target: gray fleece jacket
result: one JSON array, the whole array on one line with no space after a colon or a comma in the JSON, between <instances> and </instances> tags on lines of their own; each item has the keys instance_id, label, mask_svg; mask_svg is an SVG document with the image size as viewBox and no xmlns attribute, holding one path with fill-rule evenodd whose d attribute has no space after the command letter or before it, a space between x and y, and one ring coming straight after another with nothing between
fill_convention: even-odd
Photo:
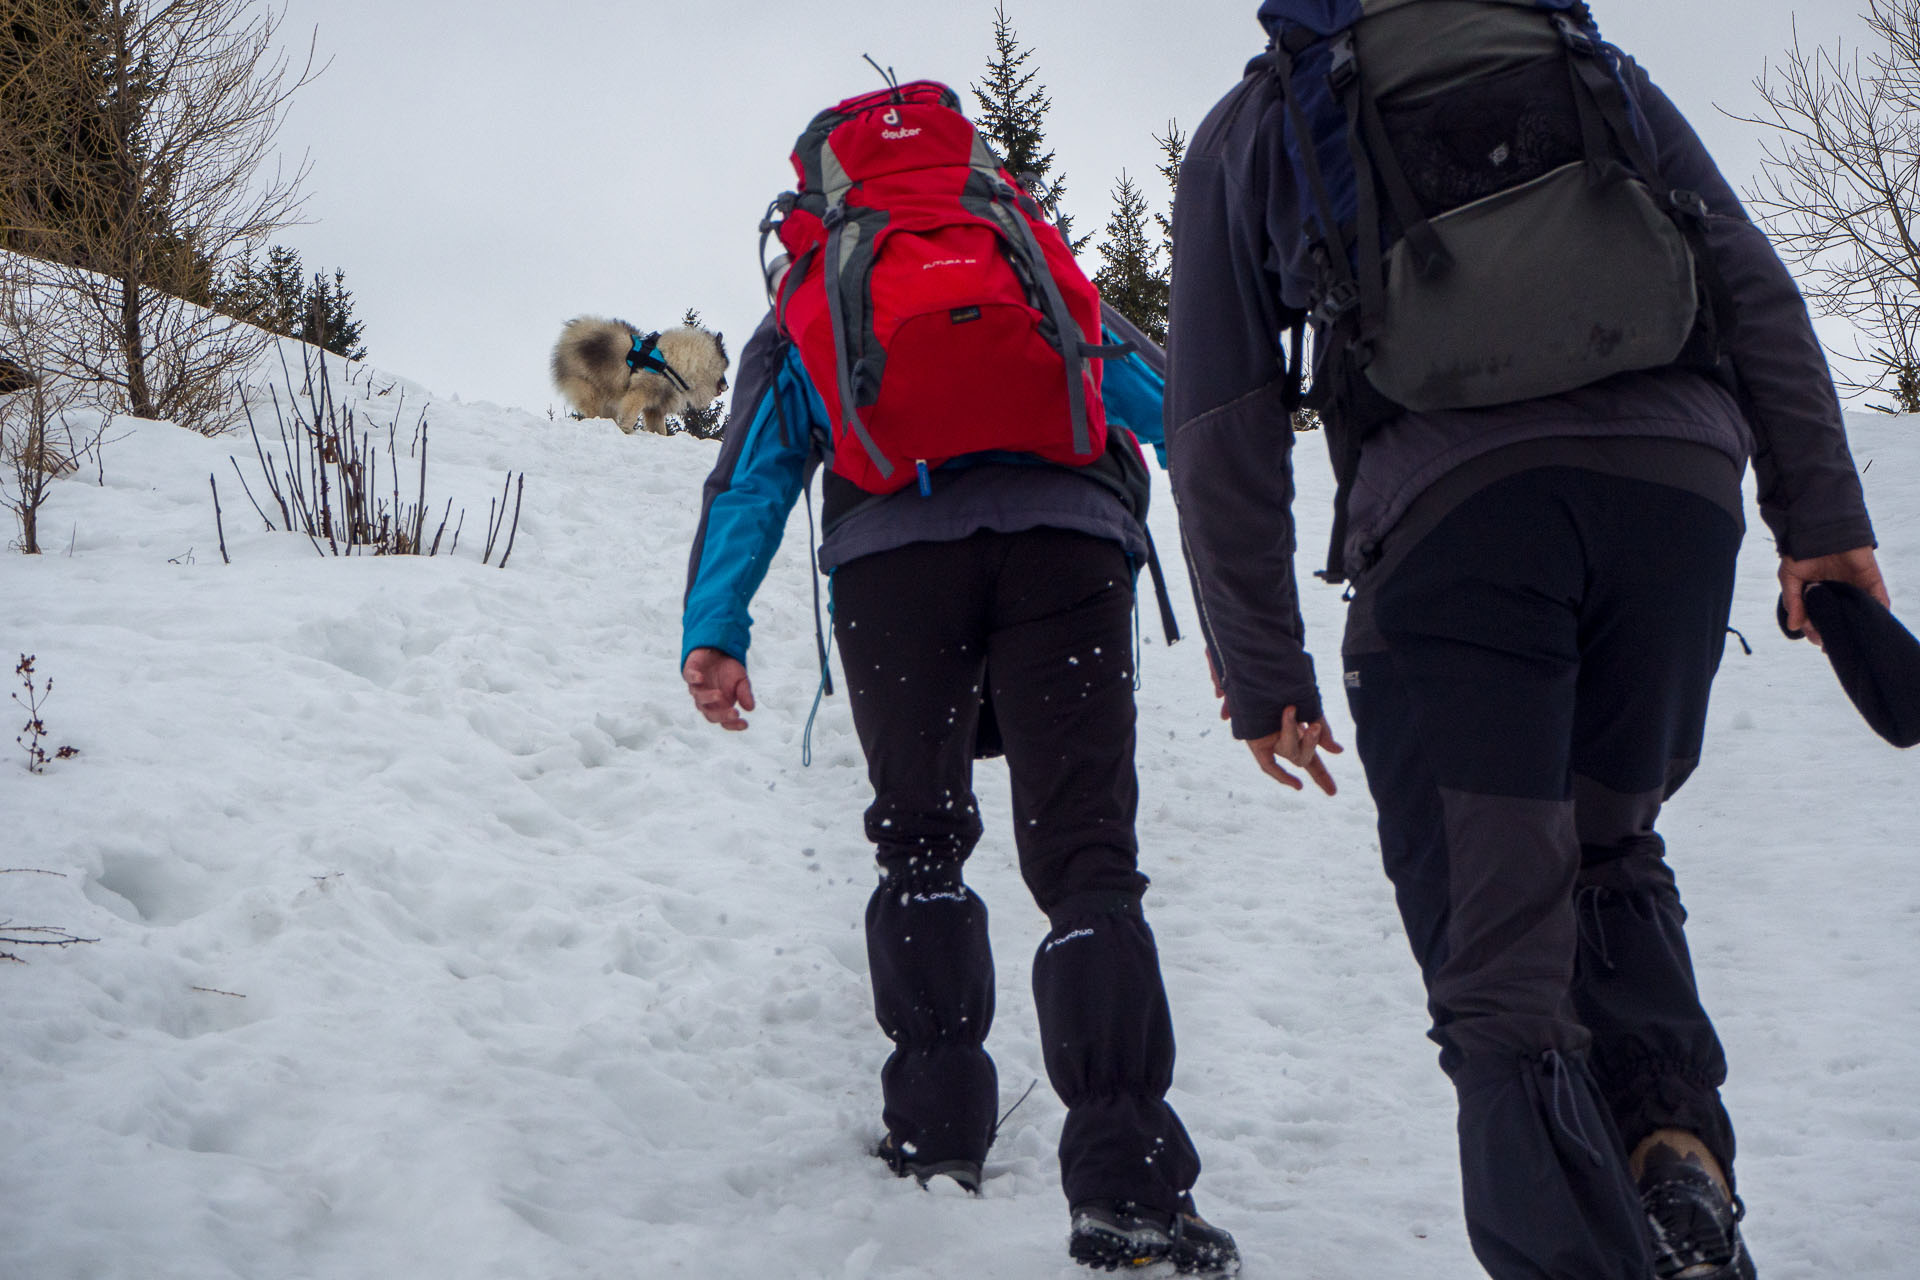
<instances>
[{"instance_id":1,"label":"gray fleece jacket","mask_svg":"<svg viewBox=\"0 0 1920 1280\"><path fill-rule=\"evenodd\" d=\"M1285 706L1310 721L1322 710L1312 663L1305 650L1294 567L1292 444L1280 337L1307 308L1314 276L1301 228L1304 202L1281 150L1283 99L1268 56L1256 58L1196 132L1182 166L1177 194L1166 417L1169 466L1209 654L1228 692L1235 736L1249 740L1278 730ZM1478 465L1492 478L1516 446L1541 459L1542 441L1567 440L1571 460L1587 455L1580 445L1611 440L1613 456L1645 439L1649 471L1681 441L1725 455L1735 476L1750 458L1756 470L1760 510L1783 555L1805 558L1873 544L1873 536L1828 368L1794 281L1676 108L1629 59L1627 81L1653 134L1655 160L1668 184L1700 192L1711 209L1706 242L1736 312L1722 319L1722 347L1742 390L1740 402L1710 376L1682 368L1623 374L1566 394L1479 410L1400 414L1367 439L1351 497L1344 559L1348 574L1363 576L1410 507L1445 477L1456 500L1474 487L1459 481Z\"/></svg>"}]
</instances>

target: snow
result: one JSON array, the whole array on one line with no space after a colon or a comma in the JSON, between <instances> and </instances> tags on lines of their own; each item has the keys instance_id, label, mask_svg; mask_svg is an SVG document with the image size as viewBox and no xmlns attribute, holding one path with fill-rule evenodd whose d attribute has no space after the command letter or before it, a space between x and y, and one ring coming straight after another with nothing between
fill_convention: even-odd
<instances>
[{"instance_id":1,"label":"snow","mask_svg":"<svg viewBox=\"0 0 1920 1280\"><path fill-rule=\"evenodd\" d=\"M823 704L804 769L801 740L817 682L803 515L797 515L757 603L752 730L728 736L698 721L677 677L678 610L700 485L717 447L450 399L365 371L354 385L369 425L426 408L433 436L429 499L468 511L459 550L430 559L324 558L301 536L265 532L238 490L229 456L257 483L251 444L128 419L113 423L101 465L59 481L42 519L47 555L0 557L0 656L36 654L48 742L81 751L32 775L20 750L0 757L0 920L96 939L66 948L5 946L28 962L0 967L0 1276L22 1280L583 1277L1071 1277L1054 1151L1062 1110L1044 1084L1027 971L1044 926L1013 866L1004 769L980 768L985 837L969 875L992 908L1000 1009L991 1039L1006 1105L1043 1080L1002 1129L982 1198L895 1180L873 1159L885 1043L872 1022L859 920L874 874L859 825L867 784L843 697ZM1353 753L1335 761L1339 797L1287 792L1262 777L1217 719L1198 642L1166 647L1148 610L1141 663L1142 847L1182 1055L1173 1097L1204 1158L1199 1205L1241 1240L1248 1277L1475 1277L1458 1205L1451 1090L1433 1063L1418 980L1377 861L1371 806ZM1700 981L1728 1048L1750 1243L1766 1277L1910 1277L1920 1245L1920 887L1913 872L1912 760L1869 734L1817 653L1773 628L1770 542L1754 516L1734 618L1755 652L1729 648L1711 718L1707 759L1663 823L1688 905ZM1851 418L1897 606L1920 574L1920 434L1911 420ZM525 505L510 566L482 565L477 530L507 471L527 473ZM1329 483L1316 436L1300 447L1302 547L1323 546ZM1305 607L1329 696L1337 692L1338 592L1309 583ZM217 549L208 474L220 475L230 566ZM1161 476L1158 544L1178 545Z\"/></svg>"}]
</instances>

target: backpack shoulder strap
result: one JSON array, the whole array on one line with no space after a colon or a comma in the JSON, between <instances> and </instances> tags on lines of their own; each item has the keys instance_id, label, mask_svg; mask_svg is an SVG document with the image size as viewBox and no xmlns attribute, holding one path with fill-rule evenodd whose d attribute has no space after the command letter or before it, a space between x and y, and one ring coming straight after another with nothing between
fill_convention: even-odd
<instances>
[{"instance_id":1,"label":"backpack shoulder strap","mask_svg":"<svg viewBox=\"0 0 1920 1280\"><path fill-rule=\"evenodd\" d=\"M1359 303L1359 285L1342 243L1341 226L1319 159L1315 139L1294 80L1295 51L1276 40L1273 47L1272 66L1281 88L1288 126L1294 139L1300 167L1306 178L1314 210L1312 219L1317 223L1316 250L1323 270L1331 275L1331 283L1320 300L1316 321L1324 325L1338 323Z\"/></svg>"}]
</instances>

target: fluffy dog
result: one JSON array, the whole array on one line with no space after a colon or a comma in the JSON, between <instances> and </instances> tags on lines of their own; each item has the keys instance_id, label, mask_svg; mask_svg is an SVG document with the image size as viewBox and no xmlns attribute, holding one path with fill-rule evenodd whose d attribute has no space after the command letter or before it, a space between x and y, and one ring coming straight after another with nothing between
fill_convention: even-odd
<instances>
[{"instance_id":1,"label":"fluffy dog","mask_svg":"<svg viewBox=\"0 0 1920 1280\"><path fill-rule=\"evenodd\" d=\"M649 367L630 368L626 360L642 331L622 320L584 316L567 323L552 353L552 374L556 386L580 417L611 417L624 433L633 433L640 424L654 434L667 434L666 416L708 406L728 385L725 375L729 362L722 335L686 324L658 333L655 352L676 377Z\"/></svg>"}]
</instances>

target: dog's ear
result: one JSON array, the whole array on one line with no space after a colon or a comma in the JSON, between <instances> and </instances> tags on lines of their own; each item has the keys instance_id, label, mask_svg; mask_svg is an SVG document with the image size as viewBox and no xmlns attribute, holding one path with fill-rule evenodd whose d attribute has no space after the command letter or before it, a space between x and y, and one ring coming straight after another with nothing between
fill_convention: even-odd
<instances>
[{"instance_id":1,"label":"dog's ear","mask_svg":"<svg viewBox=\"0 0 1920 1280\"><path fill-rule=\"evenodd\" d=\"M723 333L716 331L713 336L724 368L731 362L726 347Z\"/></svg>"}]
</instances>

